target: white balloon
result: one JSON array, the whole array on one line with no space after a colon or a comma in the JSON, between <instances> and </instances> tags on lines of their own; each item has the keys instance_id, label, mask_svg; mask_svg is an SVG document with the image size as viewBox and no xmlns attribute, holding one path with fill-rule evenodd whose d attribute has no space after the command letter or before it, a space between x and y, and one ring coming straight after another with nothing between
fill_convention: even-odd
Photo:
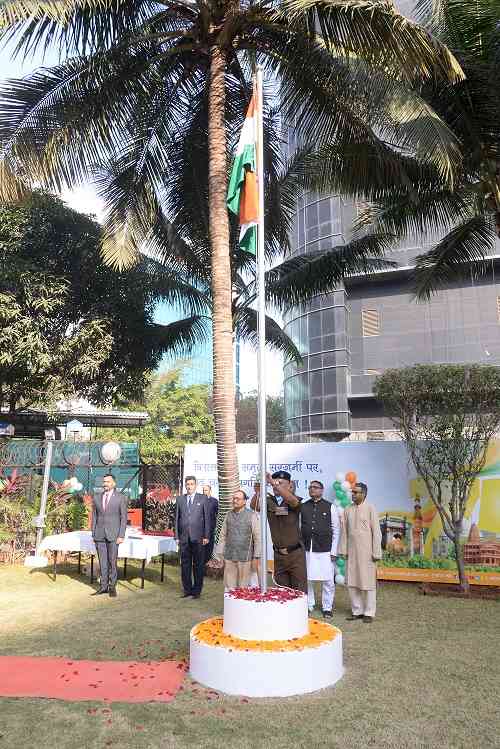
<instances>
[{"instance_id":1,"label":"white balloon","mask_svg":"<svg viewBox=\"0 0 500 749\"><path fill-rule=\"evenodd\" d=\"M122 454L122 449L120 445L116 442L110 441L101 446L100 451L101 458L104 463L108 464L116 462L119 460Z\"/></svg>"},{"instance_id":2,"label":"white balloon","mask_svg":"<svg viewBox=\"0 0 500 749\"><path fill-rule=\"evenodd\" d=\"M345 584L345 580L344 576L340 574L336 574L335 577L335 583L339 585L343 585Z\"/></svg>"},{"instance_id":3,"label":"white balloon","mask_svg":"<svg viewBox=\"0 0 500 749\"><path fill-rule=\"evenodd\" d=\"M69 485L74 488L79 484L78 480L74 475L69 481Z\"/></svg>"},{"instance_id":4,"label":"white balloon","mask_svg":"<svg viewBox=\"0 0 500 749\"><path fill-rule=\"evenodd\" d=\"M79 482L78 481L75 485L76 492L77 491L81 491L83 489L83 485Z\"/></svg>"},{"instance_id":5,"label":"white balloon","mask_svg":"<svg viewBox=\"0 0 500 749\"><path fill-rule=\"evenodd\" d=\"M336 480L342 483L343 482L345 481L345 473L339 472L336 475Z\"/></svg>"},{"instance_id":6,"label":"white balloon","mask_svg":"<svg viewBox=\"0 0 500 749\"><path fill-rule=\"evenodd\" d=\"M339 515L343 514L345 508L341 506L341 505L337 499L336 504L337 511Z\"/></svg>"},{"instance_id":7,"label":"white balloon","mask_svg":"<svg viewBox=\"0 0 500 749\"><path fill-rule=\"evenodd\" d=\"M347 492L351 490L351 485L348 481L344 480L343 482L342 480L341 487L342 489Z\"/></svg>"}]
</instances>

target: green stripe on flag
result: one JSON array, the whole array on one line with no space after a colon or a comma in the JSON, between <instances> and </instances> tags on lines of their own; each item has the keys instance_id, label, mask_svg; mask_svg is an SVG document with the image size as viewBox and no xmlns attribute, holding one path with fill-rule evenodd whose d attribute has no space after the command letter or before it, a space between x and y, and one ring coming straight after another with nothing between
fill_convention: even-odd
<instances>
[{"instance_id":1,"label":"green stripe on flag","mask_svg":"<svg viewBox=\"0 0 500 749\"><path fill-rule=\"evenodd\" d=\"M240 240L239 244L241 248L255 255L257 246L257 226L251 226Z\"/></svg>"},{"instance_id":2,"label":"green stripe on flag","mask_svg":"<svg viewBox=\"0 0 500 749\"><path fill-rule=\"evenodd\" d=\"M227 205L229 210L233 213L239 215L239 208L241 192L245 177L245 167L248 167L251 171L255 172L256 168L255 151L255 147L253 143L245 146L241 154L235 157L232 168L230 178L227 197Z\"/></svg>"}]
</instances>

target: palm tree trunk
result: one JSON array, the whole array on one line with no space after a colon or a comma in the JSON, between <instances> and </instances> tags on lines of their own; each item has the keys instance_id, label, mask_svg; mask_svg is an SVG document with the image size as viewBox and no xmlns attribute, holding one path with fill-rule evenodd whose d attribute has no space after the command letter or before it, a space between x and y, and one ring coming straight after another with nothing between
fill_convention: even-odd
<instances>
[{"instance_id":1,"label":"palm tree trunk","mask_svg":"<svg viewBox=\"0 0 500 749\"><path fill-rule=\"evenodd\" d=\"M217 535L230 504L233 491L238 487L238 466L236 448L235 395L233 351L232 296L232 281L230 257L230 230L226 204L227 184L227 151L225 121L225 55L219 48L215 46L211 49L210 64L208 144L209 166L209 230L211 254L213 312L213 406L216 437L219 486L219 509Z\"/></svg>"}]
</instances>

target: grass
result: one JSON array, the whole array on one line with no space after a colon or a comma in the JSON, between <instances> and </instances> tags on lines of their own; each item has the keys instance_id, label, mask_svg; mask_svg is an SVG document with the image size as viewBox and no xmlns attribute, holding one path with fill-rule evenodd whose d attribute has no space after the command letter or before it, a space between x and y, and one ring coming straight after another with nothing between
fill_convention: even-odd
<instances>
[{"instance_id":1,"label":"grass","mask_svg":"<svg viewBox=\"0 0 500 749\"><path fill-rule=\"evenodd\" d=\"M221 696L209 700L207 691L189 681L171 704L113 704L111 716L102 712L103 703L66 703L58 700L0 699L0 749L20 749L33 744L39 749L104 749L183 749L189 747L244 749L350 749L386 749L500 747L500 724L498 704L500 661L499 636L499 603L492 601L471 601L420 596L415 586L387 583L380 586L378 616L374 625L344 621L349 607L345 588L337 589L337 610L333 622L343 629L346 674L336 687L307 697L249 701ZM91 597L88 579L77 575L72 566L62 567L55 584L48 570L31 571L21 567L0 567L0 654L33 655L59 655L73 658L132 659L142 652L149 658L188 655L188 630L198 621L222 613L221 582L207 579L201 600L180 601L179 568L167 567L165 584L160 584L157 565L148 567L145 591L139 591L138 569L129 566L130 581L119 583L119 598ZM86 712L97 706L97 713Z\"/></svg>"}]
</instances>

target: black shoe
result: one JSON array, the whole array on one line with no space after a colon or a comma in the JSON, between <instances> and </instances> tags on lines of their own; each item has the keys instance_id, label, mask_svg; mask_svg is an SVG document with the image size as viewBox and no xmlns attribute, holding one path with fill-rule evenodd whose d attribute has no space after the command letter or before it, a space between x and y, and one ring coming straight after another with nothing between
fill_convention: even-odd
<instances>
[{"instance_id":1,"label":"black shoe","mask_svg":"<svg viewBox=\"0 0 500 749\"><path fill-rule=\"evenodd\" d=\"M184 593L179 597L182 599L190 598L194 596L193 595L192 593Z\"/></svg>"},{"instance_id":2,"label":"black shoe","mask_svg":"<svg viewBox=\"0 0 500 749\"><path fill-rule=\"evenodd\" d=\"M366 616L363 616L363 622L366 623L373 623L374 619L373 617L364 615Z\"/></svg>"},{"instance_id":3,"label":"black shoe","mask_svg":"<svg viewBox=\"0 0 500 749\"><path fill-rule=\"evenodd\" d=\"M108 593L108 589L100 588L99 589L92 593L91 595L94 596Z\"/></svg>"},{"instance_id":4,"label":"black shoe","mask_svg":"<svg viewBox=\"0 0 500 749\"><path fill-rule=\"evenodd\" d=\"M112 597L117 597L117 593L115 588L110 588L109 591L109 596Z\"/></svg>"},{"instance_id":5,"label":"black shoe","mask_svg":"<svg viewBox=\"0 0 500 749\"><path fill-rule=\"evenodd\" d=\"M352 614L347 617L346 618L347 621L362 620L364 619L364 615L356 615Z\"/></svg>"},{"instance_id":6,"label":"black shoe","mask_svg":"<svg viewBox=\"0 0 500 749\"><path fill-rule=\"evenodd\" d=\"M333 617L333 614L331 610L324 610L322 611L323 617L329 617L329 618Z\"/></svg>"}]
</instances>

